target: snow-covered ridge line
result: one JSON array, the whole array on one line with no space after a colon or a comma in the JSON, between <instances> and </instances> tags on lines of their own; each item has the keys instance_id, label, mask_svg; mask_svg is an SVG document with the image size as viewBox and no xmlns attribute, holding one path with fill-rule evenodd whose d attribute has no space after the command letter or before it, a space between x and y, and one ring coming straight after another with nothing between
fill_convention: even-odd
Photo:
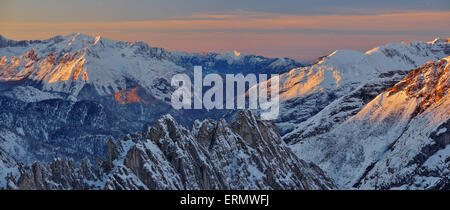
<instances>
[{"instance_id":1,"label":"snow-covered ridge line","mask_svg":"<svg viewBox=\"0 0 450 210\"><path fill-rule=\"evenodd\" d=\"M170 51L157 47L151 47L143 42L131 42L115 41L98 36L94 37L83 34L76 33L65 36L57 36L45 40L15 41L0 37L0 82L26 83L36 86L45 91L60 92L66 93L77 97L86 85L93 87L96 93L102 96L114 94L118 91L139 86L161 101L168 101L171 91L169 87L162 87L161 82L169 84L173 75L180 73L192 74L193 65L202 65L205 71L221 73L276 73L285 72L295 67L304 66L300 63L290 58L266 58L262 56L248 55L232 52L222 54L212 53L205 54ZM131 87L131 83L136 85Z\"/></svg>"},{"instance_id":2,"label":"snow-covered ridge line","mask_svg":"<svg viewBox=\"0 0 450 210\"><path fill-rule=\"evenodd\" d=\"M364 52L352 50L337 50L325 57L321 59L318 63L311 66L294 69L282 75L281 76L283 92L283 98L287 99L300 96L307 94L311 91L318 90L325 88L338 88L351 82L358 81L364 82L378 74L393 70L408 70L419 66L430 60L438 60L448 56L450 53L449 39L442 39L438 38L431 42L422 42L418 41L397 43L380 46Z\"/></svg>"},{"instance_id":3,"label":"snow-covered ridge line","mask_svg":"<svg viewBox=\"0 0 450 210\"><path fill-rule=\"evenodd\" d=\"M279 127L282 135L292 131L300 123L306 120L316 114L335 100L353 91L357 88L384 73L399 70L406 71L420 66L431 60L439 60L450 55L450 45L447 39L438 39L432 42L424 42L418 41L397 43L380 46L366 52L362 52L353 50L338 50L324 57L312 65L293 69L290 71L280 75L280 100L281 98L280 111L281 115L276 122ZM261 85L266 86L264 82L257 85Z\"/></svg>"}]
</instances>

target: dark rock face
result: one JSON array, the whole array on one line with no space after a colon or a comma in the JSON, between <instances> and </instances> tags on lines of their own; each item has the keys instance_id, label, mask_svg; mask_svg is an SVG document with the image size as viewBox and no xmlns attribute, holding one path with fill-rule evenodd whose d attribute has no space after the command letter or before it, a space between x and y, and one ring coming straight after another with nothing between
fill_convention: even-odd
<instances>
[{"instance_id":1,"label":"dark rock face","mask_svg":"<svg viewBox=\"0 0 450 210\"><path fill-rule=\"evenodd\" d=\"M96 181L100 181L101 177L100 171L95 167L90 165L89 161L86 159L79 165L75 164L73 161L65 159L55 159L54 161L47 164L42 164L38 161L34 163L31 167L20 164L18 166L18 174L21 174L18 178L13 175L12 174L6 177L7 184L6 189L22 189L45 190L58 190L71 189L75 190L94 189L98 188Z\"/></svg>"},{"instance_id":2,"label":"dark rock face","mask_svg":"<svg viewBox=\"0 0 450 210\"><path fill-rule=\"evenodd\" d=\"M230 125L225 120L216 121L210 120L196 121L191 131L181 126L169 115L162 116L153 126L145 131L129 135L123 140L109 140L106 158L103 162L98 161L95 165L90 165L88 158L78 164L66 159L57 159L49 163L36 162L30 167L19 163L17 172L7 174L7 183L4 187L8 189L109 189L113 190L122 189L295 189L335 189L335 183L317 166L298 159L282 141L275 126L272 122L258 120L250 111L240 111L237 115L235 125Z\"/></svg>"}]
</instances>

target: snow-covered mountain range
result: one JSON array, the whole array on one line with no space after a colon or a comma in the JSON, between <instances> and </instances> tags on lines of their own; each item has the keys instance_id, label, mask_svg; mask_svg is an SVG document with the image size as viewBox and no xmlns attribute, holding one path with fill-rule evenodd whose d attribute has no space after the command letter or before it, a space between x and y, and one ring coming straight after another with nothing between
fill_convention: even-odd
<instances>
[{"instance_id":1,"label":"snow-covered mountain range","mask_svg":"<svg viewBox=\"0 0 450 210\"><path fill-rule=\"evenodd\" d=\"M199 54L168 51L139 42L130 43L73 33L67 36L57 36L47 40L15 41L0 37L0 188L18 189L334 189L449 189L449 128L449 68L450 50L449 39L436 39L430 42L406 42L381 46L365 52L338 50L307 66L289 58L268 58L236 52ZM178 73L192 75L193 65L202 65L205 73L280 73L280 117L273 123L259 120L252 112L227 110L173 110L169 103L173 89L170 85L171 76ZM234 121L231 125L221 118Z\"/></svg>"},{"instance_id":2,"label":"snow-covered mountain range","mask_svg":"<svg viewBox=\"0 0 450 210\"><path fill-rule=\"evenodd\" d=\"M47 40L23 41L13 41L0 36L0 81L14 83L23 82L30 85L39 86L42 91L66 93L73 97L78 98L84 89L90 89L100 96L110 95L129 88L141 87L158 100L170 102L170 82L173 75L180 73L192 74L194 65L202 65L206 73L215 72L223 74L228 73L282 73L294 67L302 66L300 62L287 58L269 58L232 52L221 54L212 53L206 54L186 53L171 51L167 51L162 48L151 47L143 42L130 43L111 40L99 36L95 37L82 34L73 34L65 36L57 36Z\"/></svg>"}]
</instances>

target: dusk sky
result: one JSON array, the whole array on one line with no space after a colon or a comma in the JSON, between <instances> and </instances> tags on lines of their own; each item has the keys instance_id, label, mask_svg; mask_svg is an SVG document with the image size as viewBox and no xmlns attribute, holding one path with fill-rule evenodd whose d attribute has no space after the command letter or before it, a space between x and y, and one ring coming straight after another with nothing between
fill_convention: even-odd
<instances>
[{"instance_id":1,"label":"dusk sky","mask_svg":"<svg viewBox=\"0 0 450 210\"><path fill-rule=\"evenodd\" d=\"M375 1L325 0L306 1L278 0L229 0L225 1L203 0L178 1L168 0L130 0L126 1L112 0L80 0L76 1L60 0L0 0L0 34L8 38L18 40L27 39L43 39L58 35L65 35L77 32L102 36L110 39L128 41L144 41L152 46L181 51L194 52L224 52L235 50L248 54L256 54L271 57L289 57L308 61L327 54L337 49L352 49L364 51L385 43L416 40L430 41L437 37L445 38L450 37L450 0L379 0Z\"/></svg>"}]
</instances>

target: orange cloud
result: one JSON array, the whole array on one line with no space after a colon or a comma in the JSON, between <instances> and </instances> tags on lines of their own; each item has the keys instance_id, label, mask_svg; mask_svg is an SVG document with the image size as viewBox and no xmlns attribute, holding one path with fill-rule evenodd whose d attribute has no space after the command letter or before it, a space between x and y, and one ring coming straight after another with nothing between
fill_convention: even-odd
<instances>
[{"instance_id":1,"label":"orange cloud","mask_svg":"<svg viewBox=\"0 0 450 210\"><path fill-rule=\"evenodd\" d=\"M196 14L164 20L120 22L0 22L1 34L11 39L43 39L54 35L78 32L105 36L109 38L127 41L142 40L153 46L161 46L172 50L193 51L227 51L236 49L245 53L263 54L269 56L287 56L306 59L311 59L315 56L322 55L334 49L348 48L353 49L364 49L388 42L416 39L427 40L442 34L436 34L432 32L441 33L445 36L449 36L450 32L447 26L450 25L450 11L427 12L423 11L361 15L293 15L249 12L243 11L234 11L227 13L216 13Z\"/></svg>"}]
</instances>

